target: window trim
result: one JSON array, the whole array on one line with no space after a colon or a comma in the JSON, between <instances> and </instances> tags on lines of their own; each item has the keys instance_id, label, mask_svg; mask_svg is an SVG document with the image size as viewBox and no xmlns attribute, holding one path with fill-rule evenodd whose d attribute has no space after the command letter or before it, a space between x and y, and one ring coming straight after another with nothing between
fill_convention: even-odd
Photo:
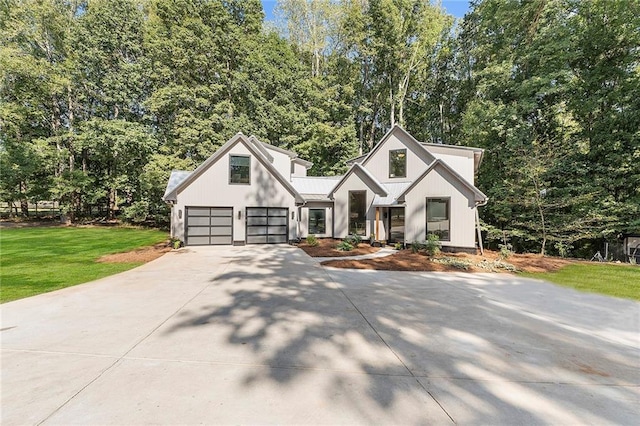
<instances>
[{"instance_id":1,"label":"window trim","mask_svg":"<svg viewBox=\"0 0 640 426\"><path fill-rule=\"evenodd\" d=\"M326 208L309 208L308 211L307 226L309 235L318 235L318 234L322 235L326 234L326 217L327 215ZM311 220L312 216L311 212L315 210L323 212L322 213L323 232L311 232ZM318 227L318 224L316 221L316 231Z\"/></svg>"},{"instance_id":2,"label":"window trim","mask_svg":"<svg viewBox=\"0 0 640 426\"><path fill-rule=\"evenodd\" d=\"M451 196L441 196L439 197L427 197L425 204L425 240L429 234L429 220L428 207L430 201L446 201L446 210L448 226L447 232L448 238L440 238L440 242L441 241L451 242Z\"/></svg>"},{"instance_id":3,"label":"window trim","mask_svg":"<svg viewBox=\"0 0 640 426\"><path fill-rule=\"evenodd\" d=\"M405 148L401 148L403 149L399 149L389 150L389 178L406 178L407 174L407 149ZM403 175L396 175L392 174L392 156L396 153L404 153L404 171Z\"/></svg>"},{"instance_id":4,"label":"window trim","mask_svg":"<svg viewBox=\"0 0 640 426\"><path fill-rule=\"evenodd\" d=\"M229 184L232 185L251 185L251 156L249 155L237 154L229 154ZM248 166L248 182L233 182L232 179L232 158L235 157L248 158L249 162Z\"/></svg>"},{"instance_id":5,"label":"window trim","mask_svg":"<svg viewBox=\"0 0 640 426\"><path fill-rule=\"evenodd\" d=\"M352 234L351 229L351 217L352 213L351 204L351 194L364 194L364 201L363 205L364 209L363 208L364 213L363 217L364 221L364 224L362 233L353 233L361 236L367 236L367 190L349 190L348 193L348 215L349 213L348 220L348 234Z\"/></svg>"}]
</instances>

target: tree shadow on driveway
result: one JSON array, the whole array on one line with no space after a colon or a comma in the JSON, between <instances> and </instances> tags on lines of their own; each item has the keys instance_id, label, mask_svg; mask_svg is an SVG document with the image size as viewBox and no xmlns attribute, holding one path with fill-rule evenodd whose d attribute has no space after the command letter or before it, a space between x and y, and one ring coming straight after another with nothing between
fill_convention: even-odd
<instances>
[{"instance_id":1,"label":"tree shadow on driveway","mask_svg":"<svg viewBox=\"0 0 640 426\"><path fill-rule=\"evenodd\" d=\"M414 424L447 420L445 413L458 423L631 423L637 418L639 346L612 339L616 326L608 321L616 315L606 303L593 311L602 321L582 321L589 316L589 303L569 291L507 276L472 274L416 273L324 269L298 249L275 246L238 249L225 272L211 278L211 284L160 331L157 355L192 360L257 366L247 370L241 384L248 389L266 383L323 394L327 400L352 405L371 423L406 422ZM631 331L637 327L637 303L623 301L611 303L632 316ZM306 388L304 379L321 372L323 379ZM545 293L565 299L544 304ZM523 289L523 297L540 298L530 301L518 299L516 289ZM179 349L193 341L186 352Z\"/></svg>"}]
</instances>

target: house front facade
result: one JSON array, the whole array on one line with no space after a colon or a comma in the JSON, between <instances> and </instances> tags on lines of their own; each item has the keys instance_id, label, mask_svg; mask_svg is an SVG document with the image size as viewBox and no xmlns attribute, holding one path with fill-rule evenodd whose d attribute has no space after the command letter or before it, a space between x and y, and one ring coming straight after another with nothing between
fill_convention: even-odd
<instances>
[{"instance_id":1,"label":"house front facade","mask_svg":"<svg viewBox=\"0 0 640 426\"><path fill-rule=\"evenodd\" d=\"M173 171L163 199L171 204L171 235L189 245L231 245L283 243L309 236L342 238L354 233L366 240L407 243L426 240L428 234L438 234L443 247L453 250L475 250L477 230L477 208L487 203L487 197L473 185L484 152L480 149L447 145L420 143L399 126L394 126L367 155L350 160L348 172L341 176L311 177L306 174L312 164L298 157L295 153L263 143L254 137L237 134L192 172Z\"/></svg>"}]
</instances>

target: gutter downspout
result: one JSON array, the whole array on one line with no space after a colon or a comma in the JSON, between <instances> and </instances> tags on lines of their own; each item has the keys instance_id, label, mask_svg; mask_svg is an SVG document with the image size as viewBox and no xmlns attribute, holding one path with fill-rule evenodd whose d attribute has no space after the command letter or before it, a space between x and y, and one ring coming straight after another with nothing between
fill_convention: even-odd
<instances>
[{"instance_id":1,"label":"gutter downspout","mask_svg":"<svg viewBox=\"0 0 640 426\"><path fill-rule=\"evenodd\" d=\"M482 255L484 255L483 244L481 233L481 229L480 224L478 207L484 206L488 203L488 199L486 199L481 202L476 204L475 208L476 226L478 241L481 254Z\"/></svg>"}]
</instances>

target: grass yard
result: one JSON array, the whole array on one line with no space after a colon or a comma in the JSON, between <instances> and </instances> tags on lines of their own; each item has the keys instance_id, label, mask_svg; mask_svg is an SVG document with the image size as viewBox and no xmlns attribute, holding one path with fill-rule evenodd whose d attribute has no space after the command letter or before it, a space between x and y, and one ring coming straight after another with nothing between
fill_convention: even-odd
<instances>
[{"instance_id":1,"label":"grass yard","mask_svg":"<svg viewBox=\"0 0 640 426\"><path fill-rule=\"evenodd\" d=\"M618 297L640 300L640 266L613 264L600 264L596 263L592 264L581 263L566 266L554 272L540 273L522 273L523 276L542 279L550 282L584 291L598 293Z\"/></svg>"},{"instance_id":2,"label":"grass yard","mask_svg":"<svg viewBox=\"0 0 640 426\"><path fill-rule=\"evenodd\" d=\"M100 263L95 260L107 254L124 252L157 243L167 239L167 234L161 231L146 229L94 227L79 228L69 227L30 227L24 228L2 229L0 233L0 302L5 302L67 287L104 277L139 266L143 262L117 263Z\"/></svg>"}]
</instances>

